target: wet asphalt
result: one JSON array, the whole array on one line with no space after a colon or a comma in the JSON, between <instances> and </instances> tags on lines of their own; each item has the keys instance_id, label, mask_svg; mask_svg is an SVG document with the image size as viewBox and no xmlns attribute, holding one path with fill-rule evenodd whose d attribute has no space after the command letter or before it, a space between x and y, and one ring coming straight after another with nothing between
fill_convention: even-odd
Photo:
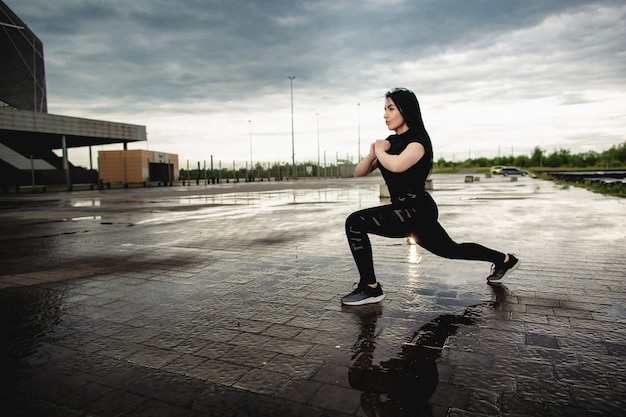
<instances>
[{"instance_id":1,"label":"wet asphalt","mask_svg":"<svg viewBox=\"0 0 626 417\"><path fill-rule=\"evenodd\" d=\"M351 211L387 202L379 197L380 178L350 179L301 179L296 181L203 185L9 195L0 195L0 355L2 415L11 416L454 416L622 416L626 405L626 229L626 201L531 178L476 177L480 180L466 184L464 175L433 175L433 195L439 206L441 222L456 242L472 241L519 256L523 265L501 285L487 286L488 263L441 259L401 239L372 238L376 271L388 297L380 305L344 308L339 301L359 278L344 235L344 220Z\"/></svg>"}]
</instances>

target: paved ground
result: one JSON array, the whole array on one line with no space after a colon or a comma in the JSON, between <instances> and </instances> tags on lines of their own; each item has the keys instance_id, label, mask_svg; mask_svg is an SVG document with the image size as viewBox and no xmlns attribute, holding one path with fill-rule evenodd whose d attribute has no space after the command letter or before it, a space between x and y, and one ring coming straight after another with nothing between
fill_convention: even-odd
<instances>
[{"instance_id":1,"label":"paved ground","mask_svg":"<svg viewBox=\"0 0 626 417\"><path fill-rule=\"evenodd\" d=\"M389 297L378 306L342 308L339 299L358 278L343 232L344 217L358 208L379 204L378 178L96 191L0 196L0 328L1 404L6 416L522 416L621 416L626 405L626 259L626 201L532 179L481 178L479 182L465 183L463 175L434 176L434 196L440 207L440 220L456 240L477 242L519 255L523 266L501 286L485 285L488 264L440 259L402 240L373 239L377 272Z\"/></svg>"}]
</instances>

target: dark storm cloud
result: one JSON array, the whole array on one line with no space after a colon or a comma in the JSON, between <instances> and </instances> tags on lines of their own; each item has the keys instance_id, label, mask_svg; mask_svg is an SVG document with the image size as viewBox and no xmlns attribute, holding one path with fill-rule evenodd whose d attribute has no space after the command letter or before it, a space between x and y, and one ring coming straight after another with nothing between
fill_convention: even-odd
<instances>
[{"instance_id":1,"label":"dark storm cloud","mask_svg":"<svg viewBox=\"0 0 626 417\"><path fill-rule=\"evenodd\" d=\"M315 1L97 0L4 0L44 41L50 111L104 119L118 117L133 123L150 123L151 140L173 141L171 132L162 140L154 122L165 115L176 117L219 118L223 130L236 123L245 136L248 131L248 120L254 119L255 134L277 137L289 130L288 75L295 75L298 129L322 107L344 102L351 110L322 109L329 131L337 132L337 138L354 135L340 132L343 126L354 129L357 102L368 101L361 107L364 130L380 125L380 113L368 113L368 103L379 99L386 90L401 84L427 96L425 111L442 119L432 128L435 140L464 144L477 140L485 144L493 137L504 145L502 137L517 128L505 125L522 119L517 114L499 115L499 130L489 133L483 130L495 117L488 112L522 109L540 114L546 112L532 110L536 100L553 103L555 114L568 114L560 107L592 106L599 114L623 106L626 67L624 39L626 22L626 8L621 0L582 1L508 0L399 0L375 1L319 0ZM553 125L545 135L579 145L584 134L562 133ZM598 124L589 129L599 141L617 137L615 131L603 132ZM185 141L192 143L199 134L190 132L196 120L185 119ZM464 138L445 130L451 119L463 126ZM533 122L538 133L550 121L541 119ZM468 104L477 114L464 120ZM259 120L270 120L272 126L265 128Z\"/></svg>"},{"instance_id":2,"label":"dark storm cloud","mask_svg":"<svg viewBox=\"0 0 626 417\"><path fill-rule=\"evenodd\" d=\"M210 96L217 99L233 99L277 86L289 74L298 74L298 80L314 83L325 82L327 86L357 88L360 80L352 80L351 74L376 62L398 62L409 61L464 44L488 41L499 33L537 24L547 16L595 3L609 4L618 2L561 1L408 1L372 2L342 1L177 1L61 1L47 2L23 1L8 1L46 41L51 75L60 88L79 94L97 94L101 96L127 96L150 100L194 100ZM76 72L90 85L88 91L74 79Z\"/></svg>"}]
</instances>

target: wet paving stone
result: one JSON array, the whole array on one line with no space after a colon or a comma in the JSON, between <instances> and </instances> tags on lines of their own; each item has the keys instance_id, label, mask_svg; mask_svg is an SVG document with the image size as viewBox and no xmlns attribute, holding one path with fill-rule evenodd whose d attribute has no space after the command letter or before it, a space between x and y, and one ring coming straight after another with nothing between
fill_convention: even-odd
<instances>
[{"instance_id":1,"label":"wet paving stone","mask_svg":"<svg viewBox=\"0 0 626 417\"><path fill-rule=\"evenodd\" d=\"M435 175L433 196L440 206L440 221L457 242L472 241L519 255L523 265L500 286L485 285L489 264L441 259L401 239L373 238L375 266L388 297L377 306L343 308L338 301L358 278L344 235L344 218L356 209L382 204L377 192L381 178L305 180L296 182L96 191L0 197L0 228L0 332L0 401L17 416L333 416L621 416L626 405L626 263L624 259L626 211L621 200L529 178L512 183L496 177L465 185L462 175Z\"/></svg>"},{"instance_id":2,"label":"wet paving stone","mask_svg":"<svg viewBox=\"0 0 626 417\"><path fill-rule=\"evenodd\" d=\"M525 344L530 345L540 346L548 348L559 349L559 343L557 337L530 333L525 334Z\"/></svg>"}]
</instances>

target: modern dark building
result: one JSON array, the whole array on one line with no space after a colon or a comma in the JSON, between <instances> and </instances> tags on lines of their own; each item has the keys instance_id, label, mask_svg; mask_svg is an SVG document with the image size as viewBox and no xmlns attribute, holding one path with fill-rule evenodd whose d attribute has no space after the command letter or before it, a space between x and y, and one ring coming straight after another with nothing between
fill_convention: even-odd
<instances>
[{"instance_id":1,"label":"modern dark building","mask_svg":"<svg viewBox=\"0 0 626 417\"><path fill-rule=\"evenodd\" d=\"M2 23L0 30L0 107L10 107L10 108L40 112L47 112L46 86L44 64L43 44L37 37L4 3L0 0L0 19Z\"/></svg>"},{"instance_id":2,"label":"modern dark building","mask_svg":"<svg viewBox=\"0 0 626 417\"><path fill-rule=\"evenodd\" d=\"M66 184L70 190L73 184L98 183L98 176L95 170L74 167L68 159L68 148L79 147L90 147L94 146L119 143L125 151L129 142L146 141L146 128L143 126L48 114L47 102L44 51L43 44L36 35L4 2L0 0L0 191L5 193L14 187L17 191L24 187L33 189L52 184ZM57 156L52 150L62 150L62 157Z\"/></svg>"}]
</instances>

